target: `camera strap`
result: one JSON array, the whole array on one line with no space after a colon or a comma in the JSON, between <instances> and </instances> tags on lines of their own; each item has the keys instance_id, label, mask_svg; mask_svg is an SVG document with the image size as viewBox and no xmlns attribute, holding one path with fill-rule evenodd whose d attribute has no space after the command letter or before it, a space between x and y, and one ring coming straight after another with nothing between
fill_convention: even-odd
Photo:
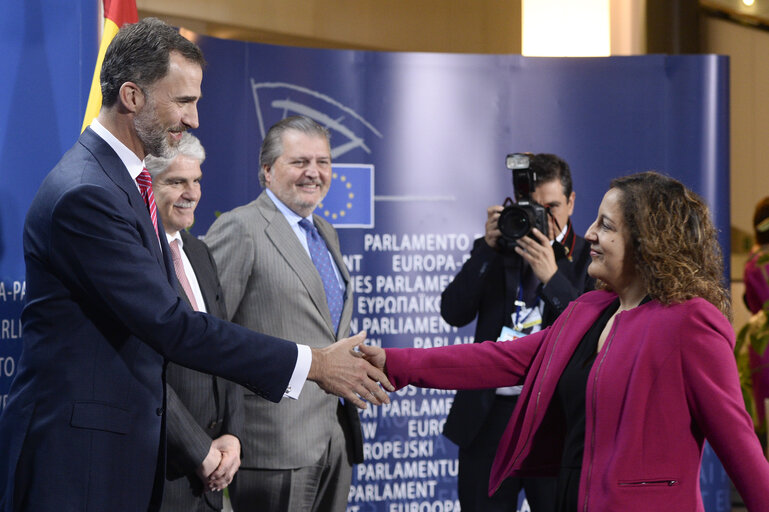
<instances>
[{"instance_id":1,"label":"camera strap","mask_svg":"<svg viewBox=\"0 0 769 512\"><path fill-rule=\"evenodd\" d=\"M576 234L574 233L570 219L567 223L567 230L561 242L554 240L552 245L556 261L564 257L568 258L569 261L572 261L572 254L576 240Z\"/></svg>"}]
</instances>

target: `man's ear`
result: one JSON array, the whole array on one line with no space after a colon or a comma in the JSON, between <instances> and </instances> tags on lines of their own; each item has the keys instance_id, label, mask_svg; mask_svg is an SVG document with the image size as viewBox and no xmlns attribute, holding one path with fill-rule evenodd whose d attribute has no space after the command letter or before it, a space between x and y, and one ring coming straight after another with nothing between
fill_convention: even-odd
<instances>
[{"instance_id":1,"label":"man's ear","mask_svg":"<svg viewBox=\"0 0 769 512\"><path fill-rule=\"evenodd\" d=\"M119 90L119 100L126 110L132 113L137 113L144 106L146 99L145 94L141 88L136 84L132 82L124 82Z\"/></svg>"},{"instance_id":2,"label":"man's ear","mask_svg":"<svg viewBox=\"0 0 769 512\"><path fill-rule=\"evenodd\" d=\"M262 168L264 175L265 180L265 184L266 186L270 185L270 180L271 182L272 177L270 173L271 167L263 164Z\"/></svg>"}]
</instances>

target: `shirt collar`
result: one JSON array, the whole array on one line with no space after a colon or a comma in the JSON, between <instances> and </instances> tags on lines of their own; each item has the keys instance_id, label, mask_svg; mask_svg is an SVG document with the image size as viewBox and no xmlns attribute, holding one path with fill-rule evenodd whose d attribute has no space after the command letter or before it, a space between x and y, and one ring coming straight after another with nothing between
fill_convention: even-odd
<instances>
[{"instance_id":1,"label":"shirt collar","mask_svg":"<svg viewBox=\"0 0 769 512\"><path fill-rule=\"evenodd\" d=\"M144 168L143 162L139 159L137 155L126 146L118 139L95 118L89 127L106 142L117 154L120 159L127 169L132 179L135 180Z\"/></svg>"},{"instance_id":2,"label":"shirt collar","mask_svg":"<svg viewBox=\"0 0 769 512\"><path fill-rule=\"evenodd\" d=\"M179 241L179 246L180 250L182 249L183 245L183 241L181 237L180 232L177 231L174 235L170 235L170 234L166 232L166 235L167 241L170 245L172 241L177 240Z\"/></svg>"},{"instance_id":3,"label":"shirt collar","mask_svg":"<svg viewBox=\"0 0 769 512\"><path fill-rule=\"evenodd\" d=\"M563 240L568 230L569 225L568 220L565 226L564 226L562 230L555 238L556 241L560 243L564 241Z\"/></svg>"},{"instance_id":4,"label":"shirt collar","mask_svg":"<svg viewBox=\"0 0 769 512\"><path fill-rule=\"evenodd\" d=\"M279 210L286 218L292 228L296 227L303 218L307 219L310 223L314 225L311 213L307 218L299 216L299 215L288 207L269 189L265 188L267 194Z\"/></svg>"}]
</instances>

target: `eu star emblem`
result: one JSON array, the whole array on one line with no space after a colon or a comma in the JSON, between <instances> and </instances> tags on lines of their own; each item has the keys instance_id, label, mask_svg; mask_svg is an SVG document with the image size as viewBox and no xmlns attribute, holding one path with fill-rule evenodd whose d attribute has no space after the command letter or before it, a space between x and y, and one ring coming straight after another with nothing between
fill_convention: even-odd
<instances>
[{"instance_id":1,"label":"eu star emblem","mask_svg":"<svg viewBox=\"0 0 769 512\"><path fill-rule=\"evenodd\" d=\"M332 164L332 178L329 191L324 199L318 206L315 212L337 228L372 228L374 224L373 208L374 190L374 166L369 164Z\"/></svg>"}]
</instances>

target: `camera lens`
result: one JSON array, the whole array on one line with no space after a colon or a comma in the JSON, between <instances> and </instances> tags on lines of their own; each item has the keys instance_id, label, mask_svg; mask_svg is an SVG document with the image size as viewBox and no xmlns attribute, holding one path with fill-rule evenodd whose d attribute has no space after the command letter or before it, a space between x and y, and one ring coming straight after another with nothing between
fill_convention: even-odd
<instances>
[{"instance_id":1,"label":"camera lens","mask_svg":"<svg viewBox=\"0 0 769 512\"><path fill-rule=\"evenodd\" d=\"M516 205L512 205L505 208L500 215L498 222L498 227L504 237L511 240L516 240L526 235L531 231L532 225L531 212Z\"/></svg>"}]
</instances>

